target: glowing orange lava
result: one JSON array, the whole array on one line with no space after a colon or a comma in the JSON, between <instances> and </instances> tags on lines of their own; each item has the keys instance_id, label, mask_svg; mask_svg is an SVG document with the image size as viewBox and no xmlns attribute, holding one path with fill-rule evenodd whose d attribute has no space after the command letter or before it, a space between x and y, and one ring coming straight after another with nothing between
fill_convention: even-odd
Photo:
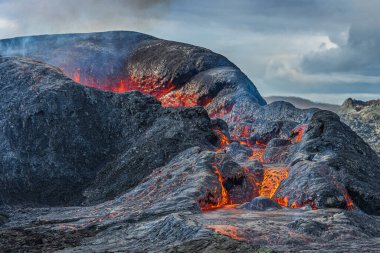
<instances>
[{"instance_id":1,"label":"glowing orange lava","mask_svg":"<svg viewBox=\"0 0 380 253\"><path fill-rule=\"evenodd\" d=\"M195 94L184 94L180 91L174 91L161 98L162 105L168 107L175 107L192 106L196 106L198 101L198 100Z\"/></svg>"},{"instance_id":2,"label":"glowing orange lava","mask_svg":"<svg viewBox=\"0 0 380 253\"><path fill-rule=\"evenodd\" d=\"M244 238L240 236L239 235L239 231L237 227L230 225L208 225L205 227L211 229L215 232L220 234L225 235L237 240L244 240Z\"/></svg>"},{"instance_id":3,"label":"glowing orange lava","mask_svg":"<svg viewBox=\"0 0 380 253\"><path fill-rule=\"evenodd\" d=\"M202 211L206 211L215 209L220 208L233 203L229 203L229 200L228 193L224 185L224 182L223 177L220 171L217 167L217 163L213 163L212 166L217 177L219 187L216 186L213 190L213 193L212 191L214 198L216 195L216 201L209 203L200 202L200 208ZM220 190L219 192L219 188L220 186Z\"/></svg>"},{"instance_id":4,"label":"glowing orange lava","mask_svg":"<svg viewBox=\"0 0 380 253\"><path fill-rule=\"evenodd\" d=\"M163 106L177 107L190 106L206 106L212 102L213 98L196 94L189 94L179 88L172 82L153 75L149 76L120 76L101 83L101 80L96 80L92 73L92 69L87 72L76 66L73 68L62 68L62 71L76 82L80 83L86 86L119 93L135 90L151 95L160 100ZM260 177L252 173L244 171L246 179L251 183L258 192L252 193L252 196L264 196L272 198L282 181L288 177L288 168L284 167L269 167L264 169L264 175L262 183ZM214 189L208 192L208 196L204 200L199 202L201 210L209 210L223 207L228 208L234 206L223 183L223 176L215 164L211 164L217 179ZM251 138L253 131L249 125L244 125L241 129L236 128L236 136L235 140L250 150L249 160L258 160L263 163L263 158L266 148L266 144ZM213 108L209 112L210 118L222 118L233 110L234 104L221 105L217 108ZM219 129L215 130L219 140L219 146L215 151L219 152L226 148L231 142L229 138ZM299 125L293 131L293 142L297 143L301 141L307 125ZM289 196L284 198L275 200L281 205L288 206L288 202ZM346 200L348 206L353 206L352 200L347 193ZM220 233L234 233L233 229L228 230L219 228ZM299 206L295 201L290 206L295 207ZM236 114L233 119L234 122L238 121ZM109 214L112 216L116 214Z\"/></svg>"},{"instance_id":5,"label":"glowing orange lava","mask_svg":"<svg viewBox=\"0 0 380 253\"><path fill-rule=\"evenodd\" d=\"M295 135L294 139L293 137L293 142L295 143L299 143L302 139L304 133L307 127L307 125L303 124L302 125L298 125L297 127L293 129L293 135Z\"/></svg>"},{"instance_id":6,"label":"glowing orange lava","mask_svg":"<svg viewBox=\"0 0 380 253\"><path fill-rule=\"evenodd\" d=\"M265 152L265 148L251 148L252 152L248 159L251 160L259 160L262 164L263 162L263 156Z\"/></svg>"},{"instance_id":7,"label":"glowing orange lava","mask_svg":"<svg viewBox=\"0 0 380 253\"><path fill-rule=\"evenodd\" d=\"M265 196L269 198L272 198L280 184L284 179L288 177L288 168L284 167L273 167L271 168L265 168L264 173L264 177L259 194L261 195L259 196Z\"/></svg>"},{"instance_id":8,"label":"glowing orange lava","mask_svg":"<svg viewBox=\"0 0 380 253\"><path fill-rule=\"evenodd\" d=\"M144 93L152 95L158 99L172 91L176 88L176 85L169 81L165 82L161 82L157 76L146 76L138 77L134 76L122 77L112 80L108 80L102 83L98 83L92 76L91 73L82 73L80 66L72 71L67 68L62 67L61 69L64 73L75 81L83 85L104 90L120 93L128 91L136 90Z\"/></svg>"},{"instance_id":9,"label":"glowing orange lava","mask_svg":"<svg viewBox=\"0 0 380 253\"><path fill-rule=\"evenodd\" d=\"M273 200L277 202L279 205L284 206L288 206L288 204L289 196L285 196L284 198L274 198Z\"/></svg>"},{"instance_id":10,"label":"glowing orange lava","mask_svg":"<svg viewBox=\"0 0 380 253\"><path fill-rule=\"evenodd\" d=\"M349 210L354 210L355 208L355 206L349 194L347 193L349 192L345 192L343 196L344 196L346 203L346 208Z\"/></svg>"},{"instance_id":11,"label":"glowing orange lava","mask_svg":"<svg viewBox=\"0 0 380 253\"><path fill-rule=\"evenodd\" d=\"M227 191L224 186L223 176L222 175L218 168L215 166L213 166L215 170L216 171L214 171L217 176L221 189L221 198L219 202L218 202L214 208L220 207L225 205L228 204L228 195Z\"/></svg>"},{"instance_id":12,"label":"glowing orange lava","mask_svg":"<svg viewBox=\"0 0 380 253\"><path fill-rule=\"evenodd\" d=\"M79 67L75 73L74 72L73 80L78 83L80 83L81 82L80 69Z\"/></svg>"},{"instance_id":13,"label":"glowing orange lava","mask_svg":"<svg viewBox=\"0 0 380 253\"><path fill-rule=\"evenodd\" d=\"M249 126L247 125L246 124L243 128L242 126L241 133L240 137L247 138L249 137Z\"/></svg>"},{"instance_id":14,"label":"glowing orange lava","mask_svg":"<svg viewBox=\"0 0 380 253\"><path fill-rule=\"evenodd\" d=\"M338 182L336 178L334 177L333 176L332 181L335 185L339 191L340 191L344 198L346 203L346 209L351 210L355 210L356 208L355 204L354 203L345 186Z\"/></svg>"},{"instance_id":15,"label":"glowing orange lava","mask_svg":"<svg viewBox=\"0 0 380 253\"><path fill-rule=\"evenodd\" d=\"M221 130L217 129L215 130L214 130L217 134L218 135L220 148L216 149L216 152L219 152L225 148L230 144L230 142L228 138Z\"/></svg>"}]
</instances>

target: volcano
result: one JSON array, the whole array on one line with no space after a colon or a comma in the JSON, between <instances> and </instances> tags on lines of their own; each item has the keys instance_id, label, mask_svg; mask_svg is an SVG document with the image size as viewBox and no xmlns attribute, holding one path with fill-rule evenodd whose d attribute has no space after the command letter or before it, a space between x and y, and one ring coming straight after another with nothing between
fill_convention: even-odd
<instances>
[{"instance_id":1,"label":"volcano","mask_svg":"<svg viewBox=\"0 0 380 253\"><path fill-rule=\"evenodd\" d=\"M60 249L83 251L175 252L197 250L207 252L207 248L219 247L228 251L229 247L251 252L262 247L289 250L288 240L296 241L298 250L310 249L309 241L315 241L328 250L332 238L342 248L351 239L350 248L380 248L374 243L380 234L380 183L380 159L373 150L332 112L315 109L299 109L286 102L266 103L254 85L240 69L226 58L207 49L132 32L107 32L102 33L54 35L15 38L0 41L1 126L0 169L0 243L7 250L52 252ZM283 206L275 210L261 211L238 208L242 204L246 206ZM276 216L269 231L257 225ZM31 245L26 242L38 240L43 242ZM362 228L370 222L368 230Z\"/></svg>"}]
</instances>

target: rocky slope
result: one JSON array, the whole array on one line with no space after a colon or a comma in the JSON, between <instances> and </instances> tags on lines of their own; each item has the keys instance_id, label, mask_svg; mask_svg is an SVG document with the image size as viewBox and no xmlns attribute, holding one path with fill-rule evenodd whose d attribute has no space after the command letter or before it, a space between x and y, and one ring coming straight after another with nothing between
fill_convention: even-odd
<instances>
[{"instance_id":1,"label":"rocky slope","mask_svg":"<svg viewBox=\"0 0 380 253\"><path fill-rule=\"evenodd\" d=\"M348 125L361 137L380 155L380 100L375 100L366 102L349 98L343 103L338 112L343 122L344 122Z\"/></svg>"},{"instance_id":2,"label":"rocky slope","mask_svg":"<svg viewBox=\"0 0 380 253\"><path fill-rule=\"evenodd\" d=\"M296 107L301 109L318 108L324 110L328 110L336 113L339 109L339 105L326 103L322 103L316 102L306 99L300 97L288 96L267 96L269 97L265 97L266 103L270 103L278 101L283 101L288 102L292 104Z\"/></svg>"},{"instance_id":3,"label":"rocky slope","mask_svg":"<svg viewBox=\"0 0 380 253\"><path fill-rule=\"evenodd\" d=\"M206 112L201 108L163 108L157 100L138 92L124 93L112 93L84 87L73 82L56 69L41 63L24 59L1 57L0 62L0 80L1 86L0 111L1 117L0 150L2 169L0 173L0 203L18 203L29 202L39 204L62 205L78 204L85 200L84 192L86 188L87 201L104 200L114 197L137 184L154 169L165 164L178 153L192 146L208 148L217 143L217 138L210 128L211 124Z\"/></svg>"},{"instance_id":4,"label":"rocky slope","mask_svg":"<svg viewBox=\"0 0 380 253\"><path fill-rule=\"evenodd\" d=\"M89 34L31 37L0 41L2 55L24 55L44 62L18 57L0 57L1 160L0 244L6 252L51 252L59 250L63 252L186 252L193 250L204 252L223 252L235 248L242 252L269 251L314 250L317 243L322 250L331 250L333 241L339 251L351 249L379 250L379 229L380 195L378 180L380 176L380 160L373 150L332 112L315 109L301 110L286 102L278 102L267 105L249 79L234 65L225 58L206 49L180 43L165 41L146 35L129 32L112 32ZM281 209L258 211L239 209L234 207L259 197L280 204Z\"/></svg>"},{"instance_id":5,"label":"rocky slope","mask_svg":"<svg viewBox=\"0 0 380 253\"><path fill-rule=\"evenodd\" d=\"M177 42L163 40L144 34L133 32L107 32L103 33L52 35L24 37L0 41L0 51L2 55L27 57L36 59L60 68L66 75L75 81L84 85L114 92L124 92L130 90L137 90L154 96L161 101L164 106L171 106L175 107L200 105L205 108L211 117L222 117L230 114L231 109L240 107L247 103L265 105L266 103L253 84L244 73L226 58L207 49ZM232 117L225 117L230 129L236 124L227 120Z\"/></svg>"}]
</instances>

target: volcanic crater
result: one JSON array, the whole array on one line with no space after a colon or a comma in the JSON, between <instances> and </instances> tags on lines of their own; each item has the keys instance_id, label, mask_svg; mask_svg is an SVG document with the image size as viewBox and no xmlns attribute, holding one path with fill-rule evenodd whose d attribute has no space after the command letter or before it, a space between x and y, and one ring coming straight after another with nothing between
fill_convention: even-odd
<instances>
[{"instance_id":1,"label":"volcanic crater","mask_svg":"<svg viewBox=\"0 0 380 253\"><path fill-rule=\"evenodd\" d=\"M222 252L239 249L242 253L265 249L279 251L326 250L331 248L331 240L336 240L337 252L343 249L379 250L380 222L380 159L373 150L332 112L315 109L299 109L286 102L266 103L254 85L240 69L226 58L207 49L157 38L136 32L107 32L105 33L49 35L0 40L1 127L0 186L0 242L6 250L16 249L20 251L107 252L121 251L140 252L186 252L196 250L203 252ZM36 240L42 243L27 243Z\"/></svg>"}]
</instances>

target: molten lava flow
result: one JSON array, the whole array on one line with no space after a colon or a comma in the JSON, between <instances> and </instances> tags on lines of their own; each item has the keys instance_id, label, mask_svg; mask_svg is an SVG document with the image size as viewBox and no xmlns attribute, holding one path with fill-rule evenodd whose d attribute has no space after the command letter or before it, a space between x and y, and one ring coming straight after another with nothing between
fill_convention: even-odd
<instances>
[{"instance_id":1,"label":"molten lava flow","mask_svg":"<svg viewBox=\"0 0 380 253\"><path fill-rule=\"evenodd\" d=\"M214 201L205 200L199 201L201 211L206 211L226 206L228 204L233 204L228 202L230 201L229 200L228 193L224 185L224 182L223 177L220 171L217 167L217 163L213 163L212 166L217 177L218 183L218 187L216 186L213 190L211 196L213 200ZM220 188L220 192L219 192L219 186ZM217 196L216 198L214 197Z\"/></svg>"},{"instance_id":2,"label":"molten lava flow","mask_svg":"<svg viewBox=\"0 0 380 253\"><path fill-rule=\"evenodd\" d=\"M264 178L261 187L260 192L260 196L265 196L269 198L272 198L280 184L284 179L288 177L288 168L286 167L275 167L269 168L265 167L264 174Z\"/></svg>"},{"instance_id":3,"label":"molten lava flow","mask_svg":"<svg viewBox=\"0 0 380 253\"><path fill-rule=\"evenodd\" d=\"M349 210L354 210L356 209L354 204L349 194L347 193L349 192L345 192L343 196L344 196L346 203L346 208Z\"/></svg>"},{"instance_id":4,"label":"molten lava flow","mask_svg":"<svg viewBox=\"0 0 380 253\"><path fill-rule=\"evenodd\" d=\"M248 138L249 136L249 126L247 125L246 124L243 128L242 126L241 133L240 137L244 138Z\"/></svg>"},{"instance_id":5,"label":"molten lava flow","mask_svg":"<svg viewBox=\"0 0 380 253\"><path fill-rule=\"evenodd\" d=\"M262 163L264 162L263 160L263 156L265 152L266 145L263 143L257 140L254 142L248 139L250 135L249 130L249 128L246 124L241 130L239 138L238 136L239 142L240 144L246 147L251 150L251 155L247 158L250 160L258 160Z\"/></svg>"},{"instance_id":6,"label":"molten lava flow","mask_svg":"<svg viewBox=\"0 0 380 253\"><path fill-rule=\"evenodd\" d=\"M160 80L159 76L146 76L140 77L132 76L128 76L114 78L107 80L102 81L94 79L92 73L87 73L79 67L75 69L65 67L60 68L67 76L71 78L76 82L80 83L83 85L104 90L120 93L128 91L135 90L151 95L159 99L175 89L176 85L169 81L164 82ZM194 106L197 104L193 104L189 106ZM187 103L184 100L183 103Z\"/></svg>"},{"instance_id":7,"label":"molten lava flow","mask_svg":"<svg viewBox=\"0 0 380 253\"><path fill-rule=\"evenodd\" d=\"M288 204L289 196L285 196L284 198L274 198L273 200L277 202L279 205L284 206L288 206Z\"/></svg>"},{"instance_id":8,"label":"molten lava flow","mask_svg":"<svg viewBox=\"0 0 380 253\"><path fill-rule=\"evenodd\" d=\"M181 107L206 106L213 101L211 97L198 97L197 94L186 94L179 90L168 93L167 95L161 97L161 101L163 106L168 107Z\"/></svg>"},{"instance_id":9,"label":"molten lava flow","mask_svg":"<svg viewBox=\"0 0 380 253\"><path fill-rule=\"evenodd\" d=\"M230 144L230 142L228 138L221 130L217 129L213 131L217 132L215 133L218 135L220 148L216 149L216 152L219 152L225 148Z\"/></svg>"},{"instance_id":10,"label":"molten lava flow","mask_svg":"<svg viewBox=\"0 0 380 253\"><path fill-rule=\"evenodd\" d=\"M214 171L217 176L217 178L219 182L221 189L221 198L219 202L214 206L210 206L213 208L217 208L226 205L228 202L228 195L227 191L224 186L223 181L223 177L221 173L218 168L214 165L213 164L213 168L216 170Z\"/></svg>"},{"instance_id":11,"label":"molten lava flow","mask_svg":"<svg viewBox=\"0 0 380 253\"><path fill-rule=\"evenodd\" d=\"M215 232L220 234L225 235L237 240L244 240L244 238L240 236L239 235L239 231L237 227L230 225L208 225L205 227L211 229Z\"/></svg>"},{"instance_id":12,"label":"molten lava flow","mask_svg":"<svg viewBox=\"0 0 380 253\"><path fill-rule=\"evenodd\" d=\"M80 69L79 67L75 73L74 72L73 80L78 83L80 83L81 82Z\"/></svg>"},{"instance_id":13,"label":"molten lava flow","mask_svg":"<svg viewBox=\"0 0 380 253\"><path fill-rule=\"evenodd\" d=\"M265 148L251 148L252 152L248 159L251 160L259 160L262 164L263 162L263 156L265 152Z\"/></svg>"},{"instance_id":14,"label":"molten lava flow","mask_svg":"<svg viewBox=\"0 0 380 253\"><path fill-rule=\"evenodd\" d=\"M175 107L192 106L196 106L197 104L197 98L195 94L184 94L179 91L174 91L169 94L168 94L161 99L162 105L168 107Z\"/></svg>"},{"instance_id":15,"label":"molten lava flow","mask_svg":"<svg viewBox=\"0 0 380 253\"><path fill-rule=\"evenodd\" d=\"M293 136L293 142L295 143L299 143L302 139L304 133L307 127L307 125L303 124L302 125L298 125L297 127L292 130L294 138Z\"/></svg>"},{"instance_id":16,"label":"molten lava flow","mask_svg":"<svg viewBox=\"0 0 380 253\"><path fill-rule=\"evenodd\" d=\"M94 75L92 69L86 70L77 66L61 68L63 72L77 82L87 86L109 91L121 93L127 91L136 90L153 96L160 100L163 106L177 107L188 106L207 106L213 101L213 97L197 94L199 93L187 93L179 89L177 85L168 80L164 80L159 76L129 76L125 75L106 79L109 76L114 76L111 72L100 75ZM265 167L263 181L261 182L261 175L255 175L247 170L244 170L244 180L255 186L251 196L255 196L260 195L272 198L280 184L288 175L288 168L284 167ZM208 196L199 202L202 210L208 210L223 207L227 207L231 206L232 202L237 202L233 198L233 192L229 187L230 197L224 184L228 187L228 179L224 182L222 174L215 164L211 164L217 179L215 188L208 192ZM232 135L234 139L251 151L248 160L258 160L262 163L264 162L263 158L266 148L266 144L252 138L251 137L254 130L249 124L241 125L240 124L238 115L230 115L230 120L243 127L236 127ZM215 107L209 108L209 114L211 118L222 118L227 115L233 110L234 104L232 103L226 105L221 103L219 107ZM226 148L231 142L228 136L219 129L214 129L219 139L219 147L214 151L219 152ZM292 132L293 143L297 143L301 141L307 125L298 125ZM284 198L275 200L280 204L288 207L288 196ZM348 207L353 206L352 201L348 194L345 194L346 201ZM290 206L296 208L300 206L297 202L293 202Z\"/></svg>"}]
</instances>

